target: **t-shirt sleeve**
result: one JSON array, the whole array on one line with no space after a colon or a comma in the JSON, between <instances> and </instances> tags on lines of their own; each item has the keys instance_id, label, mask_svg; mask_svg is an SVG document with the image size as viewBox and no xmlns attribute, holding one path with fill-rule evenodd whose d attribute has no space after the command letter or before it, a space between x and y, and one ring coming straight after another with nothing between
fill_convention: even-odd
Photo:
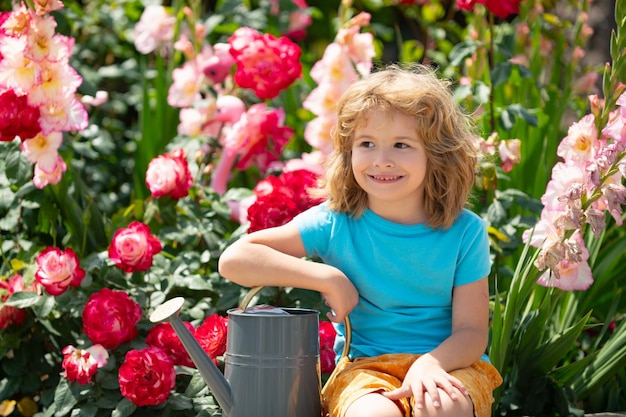
<instances>
[{"instance_id":1,"label":"t-shirt sleeve","mask_svg":"<svg viewBox=\"0 0 626 417\"><path fill-rule=\"evenodd\" d=\"M297 215L293 220L299 231L307 256L313 256L324 257L328 250L331 233L333 225L333 216L331 211L327 209L327 203L323 203L313 207Z\"/></svg>"},{"instance_id":2,"label":"t-shirt sleeve","mask_svg":"<svg viewBox=\"0 0 626 417\"><path fill-rule=\"evenodd\" d=\"M457 263L455 282L455 286L462 285L477 281L485 277L490 273L492 262L490 256L490 252L488 235L484 220L475 215L470 215L471 220L463 236L463 242Z\"/></svg>"}]
</instances>

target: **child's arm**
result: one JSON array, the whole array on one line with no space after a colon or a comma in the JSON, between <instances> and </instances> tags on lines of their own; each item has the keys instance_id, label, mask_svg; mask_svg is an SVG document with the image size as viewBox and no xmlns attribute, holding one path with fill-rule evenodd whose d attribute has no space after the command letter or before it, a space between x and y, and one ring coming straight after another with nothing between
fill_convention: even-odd
<instances>
[{"instance_id":1,"label":"child's arm","mask_svg":"<svg viewBox=\"0 0 626 417\"><path fill-rule=\"evenodd\" d=\"M448 372L469 366L480 359L485 351L488 341L489 299L488 280L485 278L478 281L461 286L455 287L453 294L453 313L452 334L434 350L422 356L413 364L408 372L401 388L384 394L388 398L393 399L414 396L417 406L424 405L425 393L428 393L434 405L441 404L440 397L441 389L453 399L458 398L459 393L467 395L465 389L460 381L452 376Z\"/></svg>"},{"instance_id":2,"label":"child's arm","mask_svg":"<svg viewBox=\"0 0 626 417\"><path fill-rule=\"evenodd\" d=\"M243 286L280 286L304 288L320 292L336 315L328 318L335 322L341 322L354 307L358 300L358 293L347 277L338 269L328 265L303 259L306 254L298 229L292 222L282 226L261 230L242 237L227 248L219 259L219 271L222 276Z\"/></svg>"}]
</instances>

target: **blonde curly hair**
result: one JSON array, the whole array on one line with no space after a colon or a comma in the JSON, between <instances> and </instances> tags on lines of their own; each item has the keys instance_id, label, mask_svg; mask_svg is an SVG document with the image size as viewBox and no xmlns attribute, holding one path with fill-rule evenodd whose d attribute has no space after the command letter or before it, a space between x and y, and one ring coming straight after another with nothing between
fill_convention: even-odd
<instances>
[{"instance_id":1,"label":"blonde curly hair","mask_svg":"<svg viewBox=\"0 0 626 417\"><path fill-rule=\"evenodd\" d=\"M429 217L427 224L434 228L447 228L451 226L460 212L467 204L473 185L478 151L472 140L473 122L454 100L449 82L438 78L433 69L420 65L405 67L391 65L353 83L344 93L338 103L338 121L332 132L333 150L326 160L325 173L321 180L321 187L329 201L329 208L335 211L349 213L356 217L360 216L367 207L367 193L356 183L351 164L353 138L356 128L363 124L371 111L398 112L414 120L416 130L423 143L428 160L428 165L425 182L425 210Z\"/></svg>"}]
</instances>

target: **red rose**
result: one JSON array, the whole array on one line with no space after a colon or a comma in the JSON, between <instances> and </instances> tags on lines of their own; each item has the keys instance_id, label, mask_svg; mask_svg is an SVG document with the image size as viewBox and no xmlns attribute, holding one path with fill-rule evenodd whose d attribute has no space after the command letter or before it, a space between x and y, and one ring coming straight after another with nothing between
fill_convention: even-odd
<instances>
[{"instance_id":1,"label":"red rose","mask_svg":"<svg viewBox=\"0 0 626 417\"><path fill-rule=\"evenodd\" d=\"M209 315L211 316L206 317L202 324L196 329L195 337L205 352L212 358L214 362L217 362L217 357L222 355L226 352L227 332L227 318L215 314Z\"/></svg>"},{"instance_id":2,"label":"red rose","mask_svg":"<svg viewBox=\"0 0 626 417\"><path fill-rule=\"evenodd\" d=\"M74 251L70 247L63 251L54 247L48 247L38 255L36 260L38 267L35 277L37 281L43 286L48 293L55 296L63 293L67 290L68 286L79 286L85 275L85 271L79 267L79 261Z\"/></svg>"},{"instance_id":3,"label":"red rose","mask_svg":"<svg viewBox=\"0 0 626 417\"><path fill-rule=\"evenodd\" d=\"M88 300L83 310L82 318L84 331L90 340L95 344L100 344L108 349L113 349L122 344L130 341L135 338L138 332L136 325L140 320L142 316L142 311L140 305L130 298L127 293L120 291L116 291L105 288L91 295Z\"/></svg>"},{"instance_id":4,"label":"red rose","mask_svg":"<svg viewBox=\"0 0 626 417\"><path fill-rule=\"evenodd\" d=\"M173 362L175 365L179 365L191 367L196 367L170 323L158 323L150 329L146 338L146 344L150 346L157 347L164 351ZM192 335L196 332L192 324L188 322L183 322Z\"/></svg>"},{"instance_id":5,"label":"red rose","mask_svg":"<svg viewBox=\"0 0 626 417\"><path fill-rule=\"evenodd\" d=\"M296 215L300 213L300 211L293 200L288 196L278 191L258 198L248 209L248 220L251 222L248 230L249 233L259 230L279 226L287 223Z\"/></svg>"},{"instance_id":6,"label":"red rose","mask_svg":"<svg viewBox=\"0 0 626 417\"><path fill-rule=\"evenodd\" d=\"M11 325L19 325L24 321L26 314L24 310L13 306L3 305L0 308L0 330L8 328ZM25 290L24 289L24 283L21 275L17 274L5 280L0 278L0 302L6 302L13 293Z\"/></svg>"},{"instance_id":7,"label":"red rose","mask_svg":"<svg viewBox=\"0 0 626 417\"><path fill-rule=\"evenodd\" d=\"M288 87L301 76L302 68L300 61L301 50L298 45L286 37L277 38L269 33L262 34L248 27L243 27L236 30L228 40L231 47L230 52L237 64L234 80L240 87L252 89L260 99L273 99L284 89Z\"/></svg>"},{"instance_id":8,"label":"red rose","mask_svg":"<svg viewBox=\"0 0 626 417\"><path fill-rule=\"evenodd\" d=\"M127 353L124 361L119 369L118 379L122 395L130 400L137 406L144 406L157 405L166 401L175 385L176 375L173 362L161 349L154 347L150 347L140 350L132 350Z\"/></svg>"},{"instance_id":9,"label":"red rose","mask_svg":"<svg viewBox=\"0 0 626 417\"><path fill-rule=\"evenodd\" d=\"M100 345L94 345L85 350L76 348L72 345L68 345L61 351L64 355L62 366L64 370L63 374L69 381L73 381L82 384L86 384L91 382L98 369L106 364L108 360L108 353L104 347Z\"/></svg>"},{"instance_id":10,"label":"red rose","mask_svg":"<svg viewBox=\"0 0 626 417\"><path fill-rule=\"evenodd\" d=\"M27 95L17 96L13 90L10 89L0 93L0 141L11 141L18 135L22 141L34 137L42 130L39 123L40 113L39 108L28 105L28 99Z\"/></svg>"},{"instance_id":11,"label":"red rose","mask_svg":"<svg viewBox=\"0 0 626 417\"><path fill-rule=\"evenodd\" d=\"M262 180L255 186L254 191L257 199L248 209L248 218L250 225L248 232L279 226L285 224L301 212L321 202L322 198L314 198L309 195L309 189L316 187L318 178L316 174L310 171L302 169L283 173L278 177L270 176Z\"/></svg>"},{"instance_id":12,"label":"red rose","mask_svg":"<svg viewBox=\"0 0 626 417\"><path fill-rule=\"evenodd\" d=\"M335 367L335 359L336 355L334 349L334 344L336 335L336 331L332 323L328 321L320 321L319 326L320 354L321 373L326 374L331 373Z\"/></svg>"},{"instance_id":13,"label":"red rose","mask_svg":"<svg viewBox=\"0 0 626 417\"><path fill-rule=\"evenodd\" d=\"M151 234L148 226L142 222L134 221L128 227L117 230L113 236L111 244L108 249L109 258L120 268L127 272L140 271L144 271L150 268L152 264L154 254L161 252L162 246L157 238Z\"/></svg>"}]
</instances>

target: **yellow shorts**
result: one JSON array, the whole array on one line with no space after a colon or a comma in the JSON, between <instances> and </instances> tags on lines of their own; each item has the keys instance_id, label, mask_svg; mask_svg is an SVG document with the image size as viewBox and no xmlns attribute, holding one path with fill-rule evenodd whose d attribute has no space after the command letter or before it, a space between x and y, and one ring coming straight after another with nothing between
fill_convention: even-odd
<instances>
[{"instance_id":1,"label":"yellow shorts","mask_svg":"<svg viewBox=\"0 0 626 417\"><path fill-rule=\"evenodd\" d=\"M340 360L335 371L326 383L322 391L322 397L323 407L330 417L343 417L348 407L357 399L367 394L381 390L390 391L400 387L409 368L420 355L412 354L388 354L380 356L367 358L358 358L351 362L345 357ZM473 403L475 417L490 417L493 400L492 391L502 383L502 379L499 373L489 362L479 361L469 367L449 372L460 380L466 388ZM403 398L398 403L402 411L406 417L412 417L410 398Z\"/></svg>"}]
</instances>

